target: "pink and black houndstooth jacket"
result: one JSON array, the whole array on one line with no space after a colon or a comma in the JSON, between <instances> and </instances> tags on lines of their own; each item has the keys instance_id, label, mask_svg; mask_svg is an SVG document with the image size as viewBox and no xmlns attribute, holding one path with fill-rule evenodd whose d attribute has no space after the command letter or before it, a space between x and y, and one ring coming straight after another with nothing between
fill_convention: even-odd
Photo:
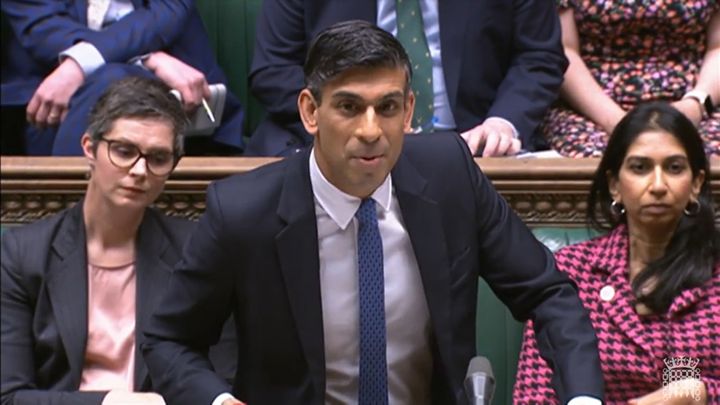
<instances>
[{"instance_id":1,"label":"pink and black houndstooth jacket","mask_svg":"<svg viewBox=\"0 0 720 405\"><path fill-rule=\"evenodd\" d=\"M634 296L627 276L628 260L628 230L623 224L603 236L564 248L556 253L557 267L577 284L580 298L589 313L598 338L600 356L605 383L607 404L626 403L629 399L639 397L663 387L663 377L670 381L683 373L699 373L707 388L708 404L720 404L720 263L716 263L712 278L703 286L683 291L673 302L666 315L639 316L634 309ZM513 398L514 404L554 404L558 401L550 384L552 372L539 354L531 321L525 330ZM700 362L693 368L685 363L674 363L671 370L663 360L679 357L696 359Z\"/></svg>"}]
</instances>

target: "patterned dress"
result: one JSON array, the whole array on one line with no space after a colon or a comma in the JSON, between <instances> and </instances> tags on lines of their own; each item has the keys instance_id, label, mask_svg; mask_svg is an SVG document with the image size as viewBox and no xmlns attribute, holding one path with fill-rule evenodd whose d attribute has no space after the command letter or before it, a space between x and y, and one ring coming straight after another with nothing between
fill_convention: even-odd
<instances>
[{"instance_id":1,"label":"patterned dress","mask_svg":"<svg viewBox=\"0 0 720 405\"><path fill-rule=\"evenodd\" d=\"M598 338L599 351L606 390L606 404L626 404L629 399L639 397L663 387L663 375L673 376L667 381L674 381L678 373L688 371L691 367L675 367L671 370L665 363L664 358L674 365L686 364L678 358L699 360L695 367L707 388L708 404L720 404L720 262L716 264L712 278L702 286L686 290L676 297L666 315L638 315L633 306L634 296L627 276L628 260L628 235L626 226L621 225L606 235L561 249L556 254L557 266L577 284L580 298L589 313ZM550 384L552 372L540 356L531 322L525 330L513 398L513 404L555 404L559 402Z\"/></svg>"},{"instance_id":2,"label":"patterned dress","mask_svg":"<svg viewBox=\"0 0 720 405\"><path fill-rule=\"evenodd\" d=\"M706 30L711 17L720 10L720 1L713 0L557 0L560 8L572 8L580 39L580 54L593 76L608 95L627 111L642 101L676 101L694 87L706 49ZM601 127L560 101L550 110L541 126L544 135L552 147L563 155L573 157L601 156L606 146L608 135ZM712 116L702 121L699 126L708 154L720 155L720 112L716 111Z\"/></svg>"}]
</instances>

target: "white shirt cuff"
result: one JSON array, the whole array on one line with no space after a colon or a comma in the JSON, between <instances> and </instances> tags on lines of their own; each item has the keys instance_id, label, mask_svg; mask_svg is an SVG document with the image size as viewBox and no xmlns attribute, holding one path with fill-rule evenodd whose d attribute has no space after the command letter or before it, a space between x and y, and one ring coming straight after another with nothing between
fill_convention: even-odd
<instances>
[{"instance_id":1,"label":"white shirt cuff","mask_svg":"<svg viewBox=\"0 0 720 405\"><path fill-rule=\"evenodd\" d=\"M61 52L59 56L61 61L66 57L70 57L78 63L85 75L87 77L106 63L102 55L95 46L87 42L80 42Z\"/></svg>"},{"instance_id":2,"label":"white shirt cuff","mask_svg":"<svg viewBox=\"0 0 720 405\"><path fill-rule=\"evenodd\" d=\"M222 393L215 398L211 405L221 405L225 400L230 399L235 399L234 396L229 393Z\"/></svg>"},{"instance_id":3,"label":"white shirt cuff","mask_svg":"<svg viewBox=\"0 0 720 405\"><path fill-rule=\"evenodd\" d=\"M599 399L587 396L580 396L572 398L567 405L602 405L602 401L599 400Z\"/></svg>"},{"instance_id":4,"label":"white shirt cuff","mask_svg":"<svg viewBox=\"0 0 720 405\"><path fill-rule=\"evenodd\" d=\"M493 117L487 117L485 121L495 120L496 121L500 121L505 123L510 126L512 130L514 138L517 139L519 138L519 134L514 125L509 121L508 120L501 117L491 116Z\"/></svg>"}]
</instances>

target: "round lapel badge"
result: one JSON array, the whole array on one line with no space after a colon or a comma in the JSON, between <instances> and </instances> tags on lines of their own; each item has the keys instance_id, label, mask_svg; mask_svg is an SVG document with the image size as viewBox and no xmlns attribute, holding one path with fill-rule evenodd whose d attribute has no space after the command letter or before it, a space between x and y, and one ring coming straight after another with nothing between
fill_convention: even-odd
<instances>
[{"instance_id":1,"label":"round lapel badge","mask_svg":"<svg viewBox=\"0 0 720 405\"><path fill-rule=\"evenodd\" d=\"M604 301L608 302L612 300L615 294L615 291L613 287L609 285L605 285L600 291L600 298Z\"/></svg>"}]
</instances>

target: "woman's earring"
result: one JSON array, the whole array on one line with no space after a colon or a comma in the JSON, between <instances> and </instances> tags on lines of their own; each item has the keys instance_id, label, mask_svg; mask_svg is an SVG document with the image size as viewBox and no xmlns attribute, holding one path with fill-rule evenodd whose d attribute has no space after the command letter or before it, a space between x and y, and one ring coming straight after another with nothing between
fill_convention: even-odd
<instances>
[{"instance_id":1,"label":"woman's earring","mask_svg":"<svg viewBox=\"0 0 720 405\"><path fill-rule=\"evenodd\" d=\"M685 215L690 217L695 216L701 211L701 203L697 200L691 200L683 211ZM689 209L687 208L692 207Z\"/></svg>"},{"instance_id":2,"label":"woman's earring","mask_svg":"<svg viewBox=\"0 0 720 405\"><path fill-rule=\"evenodd\" d=\"M619 217L625 214L626 211L624 206L620 203L614 200L613 200L610 206L610 210L612 214Z\"/></svg>"}]
</instances>

